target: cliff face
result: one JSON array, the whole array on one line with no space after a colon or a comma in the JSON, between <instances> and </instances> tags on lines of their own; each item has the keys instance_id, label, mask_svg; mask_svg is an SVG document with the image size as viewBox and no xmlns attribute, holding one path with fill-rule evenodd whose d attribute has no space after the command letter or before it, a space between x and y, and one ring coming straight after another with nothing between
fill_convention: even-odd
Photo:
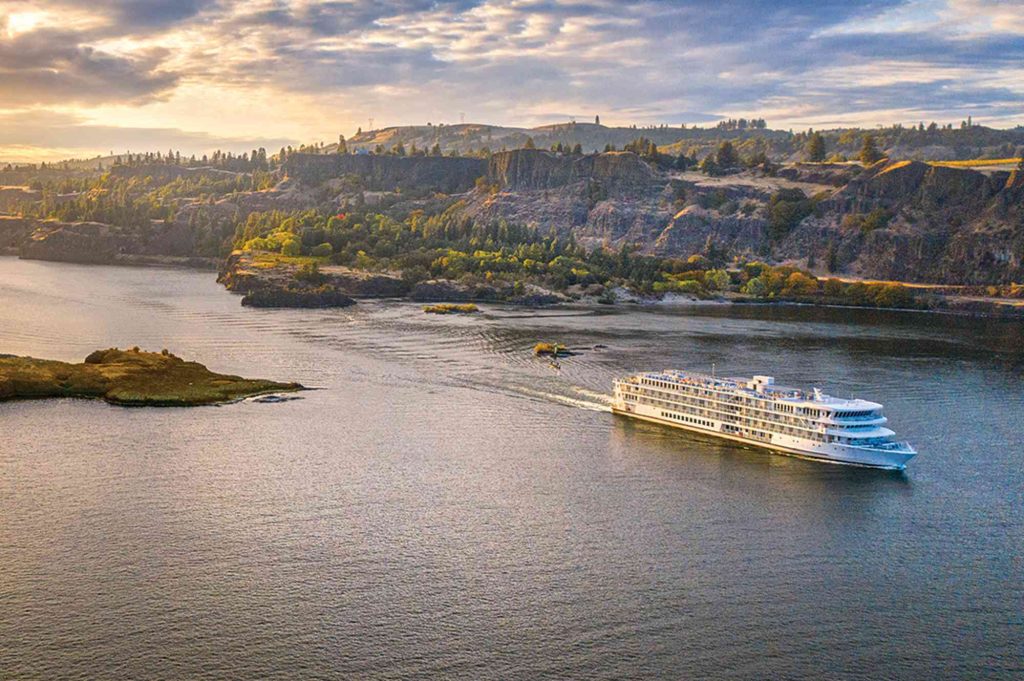
<instances>
[{"instance_id":1,"label":"cliff face","mask_svg":"<svg viewBox=\"0 0 1024 681\"><path fill-rule=\"evenodd\" d=\"M804 221L777 250L782 257L799 258L814 255L820 262L832 248L842 270L876 278L974 284L1007 283L1024 279L1024 194L1019 179L1006 173L985 174L967 169L938 167L918 162L880 163L866 171L822 204L819 214ZM857 224L856 218L875 211L884 216L884 224Z\"/></svg>"},{"instance_id":2,"label":"cliff face","mask_svg":"<svg viewBox=\"0 0 1024 681\"><path fill-rule=\"evenodd\" d=\"M608 194L643 188L657 180L656 175L649 165L630 152L614 152L585 156L562 155L542 150L521 149L494 154L488 165L488 179L504 189L522 190L550 189L580 182L596 184Z\"/></svg>"},{"instance_id":3,"label":"cliff face","mask_svg":"<svg viewBox=\"0 0 1024 681\"><path fill-rule=\"evenodd\" d=\"M541 150L524 150L496 153L489 163L487 180L495 190L474 191L467 200L467 213L476 220L491 221L504 219L510 222L532 225L544 230L553 229L566 236L570 232L583 243L613 245L624 241L652 243L671 217L669 178L659 174L634 154L626 152L615 152L586 156L561 155Z\"/></svg>"},{"instance_id":4,"label":"cliff face","mask_svg":"<svg viewBox=\"0 0 1024 681\"><path fill-rule=\"evenodd\" d=\"M820 271L832 264L837 271L877 278L952 283L990 284L1024 281L1024 173L995 172L987 174L968 169L935 166L917 161L881 162L867 169L853 164L794 164L770 178L755 172L717 178L658 171L632 154L622 152L574 157L534 149L494 154L487 173L493 189L473 192L466 203L468 215L479 220L506 220L571 234L584 244L616 247L633 243L648 253L684 257L705 251L709 243L728 255L806 262ZM790 220L786 210L803 210Z\"/></svg>"},{"instance_id":5,"label":"cliff face","mask_svg":"<svg viewBox=\"0 0 1024 681\"><path fill-rule=\"evenodd\" d=\"M364 155L311 154L292 154L285 165L286 175L308 185L319 185L331 179L346 176L358 176L363 189L378 191L392 191L396 189L412 189L437 191L447 193L459 193L473 188L476 179L484 175L487 169L487 162L481 159L440 157L408 157Z\"/></svg>"}]
</instances>

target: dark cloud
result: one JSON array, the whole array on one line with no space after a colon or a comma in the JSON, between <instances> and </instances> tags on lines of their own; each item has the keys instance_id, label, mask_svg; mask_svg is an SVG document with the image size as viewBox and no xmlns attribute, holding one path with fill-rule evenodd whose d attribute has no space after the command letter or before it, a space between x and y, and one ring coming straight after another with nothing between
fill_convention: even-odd
<instances>
[{"instance_id":1,"label":"dark cloud","mask_svg":"<svg viewBox=\"0 0 1024 681\"><path fill-rule=\"evenodd\" d=\"M0 101L8 107L52 103L62 104L71 103L97 104L108 102L125 102L140 103L151 100L171 90L178 82L178 75L159 69L165 53L161 50L149 50L132 57L116 56L79 43L81 36L73 32L50 29L43 29L0 40Z\"/></svg>"},{"instance_id":2,"label":"dark cloud","mask_svg":"<svg viewBox=\"0 0 1024 681\"><path fill-rule=\"evenodd\" d=\"M38 0L36 4L58 10L66 8L84 10L107 19L110 23L111 32L124 35L143 33L159 29L165 29L192 19L204 11L217 9L223 4L221 0Z\"/></svg>"}]
</instances>

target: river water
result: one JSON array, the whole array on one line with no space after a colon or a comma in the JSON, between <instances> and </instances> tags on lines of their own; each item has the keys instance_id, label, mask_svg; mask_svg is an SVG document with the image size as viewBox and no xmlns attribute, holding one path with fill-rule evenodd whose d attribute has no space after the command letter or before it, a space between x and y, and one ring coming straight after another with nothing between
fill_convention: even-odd
<instances>
[{"instance_id":1,"label":"river water","mask_svg":"<svg viewBox=\"0 0 1024 681\"><path fill-rule=\"evenodd\" d=\"M52 264L0 258L0 352L78 361L100 346L166 348L215 370L316 385L299 400L185 409L128 409L80 399L0 404L0 679L354 678L1021 678L1024 646L1024 324L913 313L790 307L703 306L667 311L615 308L537 311L487 306L480 317L432 316L406 303L370 302L338 311L251 310L217 285L209 273ZM611 378L638 370L674 367L708 371L713 362L721 374L772 373L781 381L883 402L894 429L921 452L903 474L805 462L613 416L607 407ZM538 339L586 350L555 370L530 355Z\"/></svg>"}]
</instances>

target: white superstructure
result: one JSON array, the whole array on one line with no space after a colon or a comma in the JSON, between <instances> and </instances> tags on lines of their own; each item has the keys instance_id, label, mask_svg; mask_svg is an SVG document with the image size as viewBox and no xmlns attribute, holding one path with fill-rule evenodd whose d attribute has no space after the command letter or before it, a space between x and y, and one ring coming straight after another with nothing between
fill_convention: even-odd
<instances>
[{"instance_id":1,"label":"white superstructure","mask_svg":"<svg viewBox=\"0 0 1024 681\"><path fill-rule=\"evenodd\" d=\"M752 378L722 378L679 371L664 371L636 375L615 381L612 409L616 413L752 444L799 457L838 463L902 470L916 453L909 443L893 441L894 432L886 427L881 404L858 399L840 399L823 394L820 390L807 391L775 385L773 377L757 375Z\"/></svg>"}]
</instances>

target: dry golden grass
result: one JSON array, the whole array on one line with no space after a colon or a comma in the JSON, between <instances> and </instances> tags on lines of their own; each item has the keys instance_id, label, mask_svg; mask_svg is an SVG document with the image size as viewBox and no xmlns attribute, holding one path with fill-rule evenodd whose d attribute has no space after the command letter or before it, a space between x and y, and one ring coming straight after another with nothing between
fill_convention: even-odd
<instances>
[{"instance_id":1,"label":"dry golden grass","mask_svg":"<svg viewBox=\"0 0 1024 681\"><path fill-rule=\"evenodd\" d=\"M986 167L1001 166L1010 166L1014 167L1021 162L1022 158L1006 158L1002 159L977 159L965 160L943 161L930 161L929 165L938 166L960 168Z\"/></svg>"}]
</instances>

